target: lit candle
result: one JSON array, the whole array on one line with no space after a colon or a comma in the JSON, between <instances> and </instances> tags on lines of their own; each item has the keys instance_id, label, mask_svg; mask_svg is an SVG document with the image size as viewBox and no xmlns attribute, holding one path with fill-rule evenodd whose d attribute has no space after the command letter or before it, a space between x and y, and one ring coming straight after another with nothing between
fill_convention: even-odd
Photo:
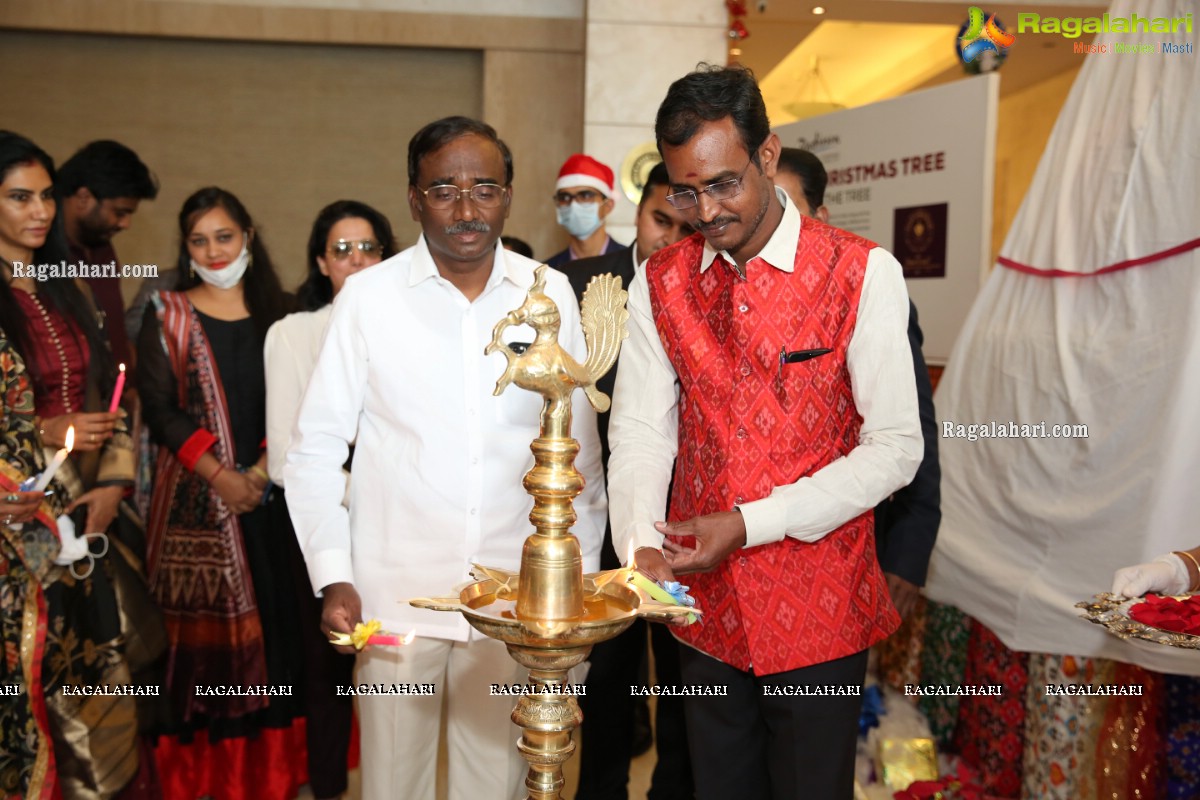
<instances>
[{"instance_id":1,"label":"lit candle","mask_svg":"<svg viewBox=\"0 0 1200 800\"><path fill-rule=\"evenodd\" d=\"M118 409L126 379L126 367L122 362L119 366L119 374L115 386L111 402L108 411L114 414Z\"/></svg>"},{"instance_id":2,"label":"lit candle","mask_svg":"<svg viewBox=\"0 0 1200 800\"><path fill-rule=\"evenodd\" d=\"M74 438L74 425L68 427L65 442L65 447L57 451L52 461L38 479L31 490L35 492L44 491L59 468L66 459L73 448Z\"/></svg>"}]
</instances>

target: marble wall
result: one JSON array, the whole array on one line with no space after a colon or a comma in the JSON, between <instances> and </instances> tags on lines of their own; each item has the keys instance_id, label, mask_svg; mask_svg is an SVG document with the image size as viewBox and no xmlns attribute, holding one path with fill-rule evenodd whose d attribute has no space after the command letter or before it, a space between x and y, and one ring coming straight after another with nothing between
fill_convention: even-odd
<instances>
[{"instance_id":1,"label":"marble wall","mask_svg":"<svg viewBox=\"0 0 1200 800\"><path fill-rule=\"evenodd\" d=\"M584 127L584 151L612 167L619 177L621 164L632 149L644 143L654 141L653 128L655 114L670 84L703 61L724 64L727 56L727 12L722 0L691 0L687 2L645 2L641 0L587 0ZM633 241L636 203L621 196L609 220L609 234L626 244Z\"/></svg>"}]
</instances>

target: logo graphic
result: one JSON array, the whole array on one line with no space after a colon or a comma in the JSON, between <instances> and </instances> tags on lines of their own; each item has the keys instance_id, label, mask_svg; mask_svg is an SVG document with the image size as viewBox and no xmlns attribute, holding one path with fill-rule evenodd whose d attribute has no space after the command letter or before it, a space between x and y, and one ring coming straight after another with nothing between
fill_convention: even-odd
<instances>
[{"instance_id":1,"label":"logo graphic","mask_svg":"<svg viewBox=\"0 0 1200 800\"><path fill-rule=\"evenodd\" d=\"M993 13L984 23L985 14L981 9L973 6L969 8L969 16L967 24L960 30L958 42L958 51L964 62L969 64L987 52L993 53L996 60L1002 60L1006 50L1015 42L1016 36L1006 32Z\"/></svg>"}]
</instances>

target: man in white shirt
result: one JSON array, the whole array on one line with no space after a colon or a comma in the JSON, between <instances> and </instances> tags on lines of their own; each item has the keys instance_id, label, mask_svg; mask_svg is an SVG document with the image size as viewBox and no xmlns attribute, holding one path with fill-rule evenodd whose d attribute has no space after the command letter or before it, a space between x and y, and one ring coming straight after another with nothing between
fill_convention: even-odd
<instances>
[{"instance_id":1,"label":"man in white shirt","mask_svg":"<svg viewBox=\"0 0 1200 800\"><path fill-rule=\"evenodd\" d=\"M668 199L700 233L652 256L629 290L630 335L622 353L609 429L611 522L617 554L635 546L637 566L660 581L683 572L704 615L702 622L678 630L684 685L722 685L726 696L684 698L697 798L849 798L852 792L855 740L869 645L889 635L900 624L873 549L871 508L912 478L923 453L912 364L907 339L908 302L900 266L887 252L852 234L804 218L772 181L780 149L752 74L744 69L708 67L674 82L657 114L656 135L672 184Z\"/></svg>"},{"instance_id":2,"label":"man in white shirt","mask_svg":"<svg viewBox=\"0 0 1200 800\"><path fill-rule=\"evenodd\" d=\"M497 398L492 393L506 360L482 354L496 322L522 304L538 264L498 246L512 196L512 155L490 126L459 116L428 124L409 142L409 209L424 231L416 245L375 267L350 277L336 300L325 341L303 401L284 469L290 509L313 584L324 593L323 627L332 632L349 632L361 619L378 619L393 632L415 631L417 640L402 649L370 647L358 656L358 684L436 685L436 696L360 696L364 800L434 800L442 693L446 693L450 799L521 797L524 765L514 746L520 731L509 721L513 698L490 696L489 685L525 679L502 645L473 632L461 617L411 608L408 598L445 595L467 580L472 563L517 570L532 502L519 481L534 462L528 446L538 434L542 397L513 387ZM574 434L582 446L576 464L588 484L575 503L585 570L596 570L605 521L605 495L594 413L580 392L574 399ZM551 271L544 290L560 306L563 346L582 362L586 351L576 302L565 275ZM349 511L342 504L342 468L351 440L356 442ZM506 342L532 341L532 330L509 328Z\"/></svg>"}]
</instances>

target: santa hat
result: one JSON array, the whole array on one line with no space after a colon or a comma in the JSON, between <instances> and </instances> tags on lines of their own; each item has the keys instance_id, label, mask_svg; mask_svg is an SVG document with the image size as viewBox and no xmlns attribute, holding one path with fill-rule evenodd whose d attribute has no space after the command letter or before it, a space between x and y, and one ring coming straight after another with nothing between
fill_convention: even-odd
<instances>
[{"instance_id":1,"label":"santa hat","mask_svg":"<svg viewBox=\"0 0 1200 800\"><path fill-rule=\"evenodd\" d=\"M567 159L560 170L556 185L556 191L571 187L584 186L595 189L600 192L607 198L611 198L614 192L614 174L612 169L592 157L582 154L574 154Z\"/></svg>"}]
</instances>

